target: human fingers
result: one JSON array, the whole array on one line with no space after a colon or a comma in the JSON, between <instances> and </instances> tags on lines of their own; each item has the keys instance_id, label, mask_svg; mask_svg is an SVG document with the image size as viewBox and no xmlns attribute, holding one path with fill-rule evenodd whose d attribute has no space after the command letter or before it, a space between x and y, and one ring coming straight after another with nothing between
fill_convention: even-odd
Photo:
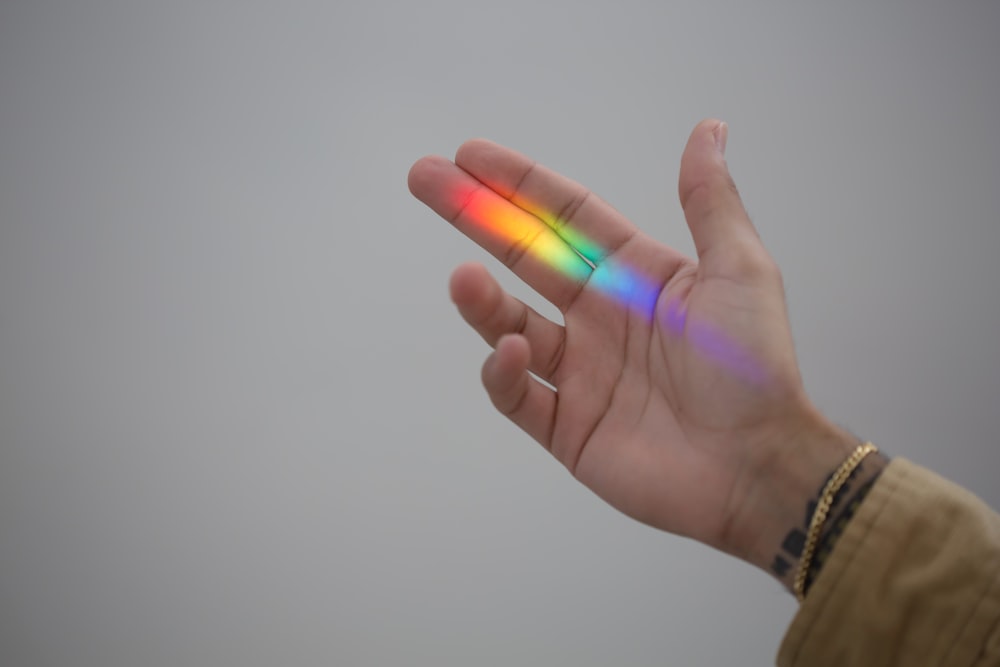
<instances>
[{"instance_id":1,"label":"human fingers","mask_svg":"<svg viewBox=\"0 0 1000 667\"><path fill-rule=\"evenodd\" d=\"M540 219L504 198L446 159L432 156L423 158L413 165L409 174L409 187L414 195L503 263L524 281L564 312L581 292L592 270L592 266Z\"/></svg>"},{"instance_id":2,"label":"human fingers","mask_svg":"<svg viewBox=\"0 0 1000 667\"><path fill-rule=\"evenodd\" d=\"M728 131L726 124L714 119L707 119L698 124L691 135L682 157L678 187L681 204L702 266L711 273L718 271L745 270L755 263L766 263L768 257L751 222L728 170L724 155Z\"/></svg>"},{"instance_id":3,"label":"human fingers","mask_svg":"<svg viewBox=\"0 0 1000 667\"><path fill-rule=\"evenodd\" d=\"M491 346L495 346L501 337L507 334L521 334L529 341L531 353L528 368L531 372L551 383L561 360L565 344L565 328L549 320L506 292L481 264L469 263L460 266L453 272L450 283L451 296L461 315Z\"/></svg>"},{"instance_id":4,"label":"human fingers","mask_svg":"<svg viewBox=\"0 0 1000 667\"><path fill-rule=\"evenodd\" d=\"M615 209L581 185L561 175L518 152L484 139L474 139L463 144L456 153L455 163L502 196L534 214L555 230L557 234L589 260L596 264L623 245L636 234L637 228Z\"/></svg>"},{"instance_id":5,"label":"human fingers","mask_svg":"<svg viewBox=\"0 0 1000 667\"><path fill-rule=\"evenodd\" d=\"M494 407L546 448L550 449L557 404L555 392L530 376L527 370L531 352L527 339L518 334L501 336L493 353L487 359L482 368L482 380Z\"/></svg>"}]
</instances>

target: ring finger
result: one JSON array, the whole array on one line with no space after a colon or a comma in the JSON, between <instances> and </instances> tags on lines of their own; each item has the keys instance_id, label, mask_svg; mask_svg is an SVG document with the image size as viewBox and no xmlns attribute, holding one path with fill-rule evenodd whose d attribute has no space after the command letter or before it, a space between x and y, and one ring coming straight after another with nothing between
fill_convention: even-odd
<instances>
[{"instance_id":1,"label":"ring finger","mask_svg":"<svg viewBox=\"0 0 1000 667\"><path fill-rule=\"evenodd\" d=\"M533 373L551 384L562 357L565 344L565 328L549 320L519 300L507 293L482 265L469 263L460 266L453 272L450 284L451 296L464 320L482 336L487 343L494 347L503 335L516 333L524 336L529 343L531 352L528 369Z\"/></svg>"}]
</instances>

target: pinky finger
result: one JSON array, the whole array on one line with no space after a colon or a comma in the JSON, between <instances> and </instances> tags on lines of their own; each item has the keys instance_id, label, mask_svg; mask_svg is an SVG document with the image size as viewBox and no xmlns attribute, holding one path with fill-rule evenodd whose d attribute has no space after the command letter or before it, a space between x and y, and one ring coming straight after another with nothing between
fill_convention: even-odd
<instances>
[{"instance_id":1,"label":"pinky finger","mask_svg":"<svg viewBox=\"0 0 1000 667\"><path fill-rule=\"evenodd\" d=\"M550 441L555 419L557 401L555 392L541 383L529 374L527 369L531 354L527 339L519 334L503 335L497 342L495 350L485 362L482 371L482 381L493 404L498 410L547 449L552 449Z\"/></svg>"}]
</instances>

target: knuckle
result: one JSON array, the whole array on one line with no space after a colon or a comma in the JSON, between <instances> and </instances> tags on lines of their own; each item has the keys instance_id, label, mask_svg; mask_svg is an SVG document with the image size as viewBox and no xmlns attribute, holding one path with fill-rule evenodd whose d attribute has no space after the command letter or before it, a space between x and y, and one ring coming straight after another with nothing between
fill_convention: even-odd
<instances>
[{"instance_id":1,"label":"knuckle","mask_svg":"<svg viewBox=\"0 0 1000 667\"><path fill-rule=\"evenodd\" d=\"M537 230L514 241L506 250L501 260L507 268L515 272L518 265L528 253L530 249L540 235L541 230Z\"/></svg>"},{"instance_id":2,"label":"knuckle","mask_svg":"<svg viewBox=\"0 0 1000 667\"><path fill-rule=\"evenodd\" d=\"M565 352L566 344L566 333L564 328L559 331L559 340L555 350L546 364L543 372L543 376L547 381L551 381L554 377L561 363Z\"/></svg>"}]
</instances>

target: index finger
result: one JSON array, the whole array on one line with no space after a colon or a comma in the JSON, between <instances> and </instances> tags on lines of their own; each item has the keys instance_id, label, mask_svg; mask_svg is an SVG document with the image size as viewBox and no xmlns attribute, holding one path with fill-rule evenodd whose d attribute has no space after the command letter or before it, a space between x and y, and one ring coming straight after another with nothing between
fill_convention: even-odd
<instances>
[{"instance_id":1,"label":"index finger","mask_svg":"<svg viewBox=\"0 0 1000 667\"><path fill-rule=\"evenodd\" d=\"M456 152L455 163L505 198L534 214L555 230L557 234L593 263L598 264L606 257L617 250L636 234L637 228L619 212L585 187L518 152L484 139L473 139L464 143Z\"/></svg>"}]
</instances>

